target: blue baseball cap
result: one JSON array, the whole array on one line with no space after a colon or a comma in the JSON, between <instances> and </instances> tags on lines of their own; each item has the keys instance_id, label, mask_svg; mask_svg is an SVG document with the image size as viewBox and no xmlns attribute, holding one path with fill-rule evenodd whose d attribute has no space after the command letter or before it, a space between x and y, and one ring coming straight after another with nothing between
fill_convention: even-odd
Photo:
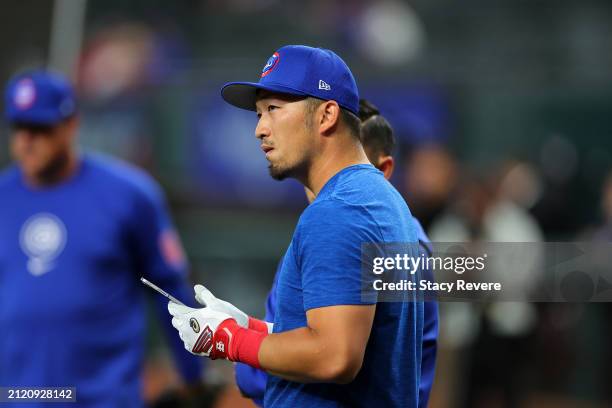
<instances>
[{"instance_id":1,"label":"blue baseball cap","mask_svg":"<svg viewBox=\"0 0 612 408\"><path fill-rule=\"evenodd\" d=\"M231 82L224 85L221 91L223 99L230 104L243 109L255 111L256 93L258 89L299 96L310 96L324 100L334 100L342 107L357 115L359 110L359 96L356 82L348 66L337 54L330 50L299 45L288 45L277 50L268 60L263 68L259 82Z\"/></svg>"},{"instance_id":2,"label":"blue baseball cap","mask_svg":"<svg viewBox=\"0 0 612 408\"><path fill-rule=\"evenodd\" d=\"M38 125L55 125L73 115L76 111L76 103L73 89L68 80L59 74L43 70L38 70L18 74L9 81L5 93L5 117L11 123L22 123Z\"/></svg>"}]
</instances>

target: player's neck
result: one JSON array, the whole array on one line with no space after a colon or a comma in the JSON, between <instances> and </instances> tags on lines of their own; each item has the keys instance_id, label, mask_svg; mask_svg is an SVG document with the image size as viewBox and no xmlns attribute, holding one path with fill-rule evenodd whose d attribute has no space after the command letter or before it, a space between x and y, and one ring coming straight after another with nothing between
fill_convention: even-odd
<instances>
[{"instance_id":1,"label":"player's neck","mask_svg":"<svg viewBox=\"0 0 612 408\"><path fill-rule=\"evenodd\" d=\"M303 184L310 189L316 197L324 186L332 177L345 168L353 165L370 163L360 143L356 143L348 146L345 144L335 144L327 146L322 154L316 157L309 169L307 178Z\"/></svg>"},{"instance_id":2,"label":"player's neck","mask_svg":"<svg viewBox=\"0 0 612 408\"><path fill-rule=\"evenodd\" d=\"M28 175L24 174L25 182L32 187L46 187L58 184L70 178L78 169L78 155L75 149L70 149L59 155L42 171L34 175Z\"/></svg>"}]
</instances>

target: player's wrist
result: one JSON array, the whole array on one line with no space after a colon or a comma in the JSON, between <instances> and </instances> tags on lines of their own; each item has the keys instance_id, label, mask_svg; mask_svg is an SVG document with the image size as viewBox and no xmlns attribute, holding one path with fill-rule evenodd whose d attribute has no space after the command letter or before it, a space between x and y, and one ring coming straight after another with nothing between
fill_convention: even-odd
<instances>
[{"instance_id":1,"label":"player's wrist","mask_svg":"<svg viewBox=\"0 0 612 408\"><path fill-rule=\"evenodd\" d=\"M265 333L269 333L269 327L268 323L262 320L249 316L248 319L248 329L251 329L256 331Z\"/></svg>"},{"instance_id":2,"label":"player's wrist","mask_svg":"<svg viewBox=\"0 0 612 408\"><path fill-rule=\"evenodd\" d=\"M213 341L213 347L210 356L211 359L215 359L224 358L234 362L241 362L259 369L261 368L258 355L261 344L268 334L267 330L263 332L248 328L241 327L234 319L227 319L220 324L214 334Z\"/></svg>"}]
</instances>

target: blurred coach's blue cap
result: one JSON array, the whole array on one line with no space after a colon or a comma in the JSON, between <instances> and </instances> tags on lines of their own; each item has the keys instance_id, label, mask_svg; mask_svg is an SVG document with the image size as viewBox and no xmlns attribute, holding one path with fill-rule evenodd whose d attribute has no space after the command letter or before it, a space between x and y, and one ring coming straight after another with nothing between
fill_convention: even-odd
<instances>
[{"instance_id":1,"label":"blurred coach's blue cap","mask_svg":"<svg viewBox=\"0 0 612 408\"><path fill-rule=\"evenodd\" d=\"M73 89L67 79L59 74L43 70L37 70L18 74L9 81L5 94L5 117L11 123L21 123L39 125L55 125L73 115L76 110L76 103Z\"/></svg>"},{"instance_id":2,"label":"blurred coach's blue cap","mask_svg":"<svg viewBox=\"0 0 612 408\"><path fill-rule=\"evenodd\" d=\"M300 96L310 96L324 100L334 100L342 107L357 115L359 110L359 96L356 82L348 66L339 56L330 50L298 45L288 45L277 50L268 60L263 68L259 82L231 82L224 85L221 92L224 100L233 105L240 108L255 111L256 91L260 89L269 91Z\"/></svg>"}]
</instances>

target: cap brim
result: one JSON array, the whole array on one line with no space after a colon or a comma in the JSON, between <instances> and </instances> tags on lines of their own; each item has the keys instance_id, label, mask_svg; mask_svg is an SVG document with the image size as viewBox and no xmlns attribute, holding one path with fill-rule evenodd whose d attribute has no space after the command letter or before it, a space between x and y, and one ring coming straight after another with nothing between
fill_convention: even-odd
<instances>
[{"instance_id":1,"label":"cap brim","mask_svg":"<svg viewBox=\"0 0 612 408\"><path fill-rule=\"evenodd\" d=\"M222 98L228 103L239 108L252 111L256 110L255 104L258 90L265 90L271 92L301 96L308 96L307 94L284 86L269 84L264 84L249 82L231 82L224 85L221 91Z\"/></svg>"},{"instance_id":2,"label":"cap brim","mask_svg":"<svg viewBox=\"0 0 612 408\"><path fill-rule=\"evenodd\" d=\"M52 126L61 122L66 118L59 117L56 111L46 110L39 110L35 112L26 111L20 112L14 112L5 116L8 122L14 124L26 124L46 126Z\"/></svg>"}]
</instances>

